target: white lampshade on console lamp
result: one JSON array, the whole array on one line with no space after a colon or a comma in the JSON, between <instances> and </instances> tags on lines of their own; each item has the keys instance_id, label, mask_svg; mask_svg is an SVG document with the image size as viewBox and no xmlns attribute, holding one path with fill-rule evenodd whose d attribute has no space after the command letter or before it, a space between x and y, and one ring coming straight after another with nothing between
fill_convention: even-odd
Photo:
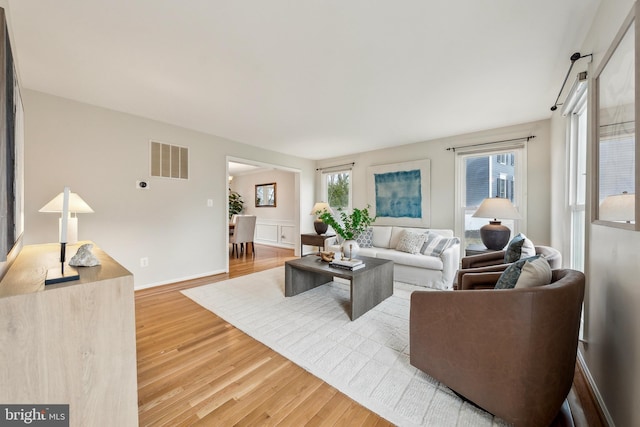
<instances>
[{"instance_id":1,"label":"white lampshade on console lamp","mask_svg":"<svg viewBox=\"0 0 640 427\"><path fill-rule=\"evenodd\" d=\"M480 232L482 243L489 249L498 250L502 250L509 241L511 230L507 227L501 224L500 219L520 219L522 218L509 199L496 197L494 198L485 198L472 217L483 218L493 218L490 223L481 227Z\"/></svg>"},{"instance_id":2,"label":"white lampshade on console lamp","mask_svg":"<svg viewBox=\"0 0 640 427\"><path fill-rule=\"evenodd\" d=\"M47 275L45 281L45 285L50 285L70 281L79 280L79 274L77 270L66 263L66 246L69 241L69 235L73 240L74 244L77 240L77 217L71 218L70 216L71 212L94 212L76 193L71 193L69 187L64 187L64 191L57 196L43 207L39 212L61 212L60 225L59 229L60 249L60 263L59 267L51 268L47 269Z\"/></svg>"},{"instance_id":3,"label":"white lampshade on console lamp","mask_svg":"<svg viewBox=\"0 0 640 427\"><path fill-rule=\"evenodd\" d=\"M635 220L635 194L630 194L626 191L621 194L606 196L599 207L599 220L630 223Z\"/></svg>"},{"instance_id":4,"label":"white lampshade on console lamp","mask_svg":"<svg viewBox=\"0 0 640 427\"><path fill-rule=\"evenodd\" d=\"M326 211L330 213L333 213L328 203L324 202L316 202L311 212L311 215L318 215ZM324 223L321 219L316 217L314 222L314 226L315 230L318 235L325 234L328 229L328 224Z\"/></svg>"},{"instance_id":5,"label":"white lampshade on console lamp","mask_svg":"<svg viewBox=\"0 0 640 427\"><path fill-rule=\"evenodd\" d=\"M78 222L77 213L94 213L93 209L76 193L69 192L66 234L66 243L72 244L78 242ZM40 209L39 212L54 213L63 213L64 192L62 192ZM59 235L62 239L63 219L62 214L59 223Z\"/></svg>"}]
</instances>

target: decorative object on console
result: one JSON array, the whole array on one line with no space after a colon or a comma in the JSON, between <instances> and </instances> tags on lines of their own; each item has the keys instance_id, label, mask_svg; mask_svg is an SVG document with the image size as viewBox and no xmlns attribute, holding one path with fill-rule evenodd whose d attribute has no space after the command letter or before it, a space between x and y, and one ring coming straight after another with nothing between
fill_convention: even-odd
<instances>
[{"instance_id":1,"label":"decorative object on console","mask_svg":"<svg viewBox=\"0 0 640 427\"><path fill-rule=\"evenodd\" d=\"M342 253L346 255L345 256L347 260L351 260L355 258L357 255L360 249L360 247L356 240L345 240L342 245Z\"/></svg>"},{"instance_id":2,"label":"decorative object on console","mask_svg":"<svg viewBox=\"0 0 640 427\"><path fill-rule=\"evenodd\" d=\"M483 226L480 230L481 238L483 243L487 248L497 250L502 250L509 241L511 232L509 228L501 224L498 218L503 219L518 219L522 218L509 199L504 198L494 197L494 198L485 198L472 217L483 218L494 218L490 223Z\"/></svg>"},{"instance_id":3,"label":"decorative object on console","mask_svg":"<svg viewBox=\"0 0 640 427\"><path fill-rule=\"evenodd\" d=\"M330 267L348 270L351 271L357 270L365 267L365 263L361 260L355 259L343 259L341 260L335 260L329 264Z\"/></svg>"},{"instance_id":4,"label":"decorative object on console","mask_svg":"<svg viewBox=\"0 0 640 427\"><path fill-rule=\"evenodd\" d=\"M67 226L65 237L65 242L70 244L77 243L78 239L78 224L77 213L94 213L93 209L76 193L70 192L68 200L68 213L66 218ZM63 209L63 205L64 193L60 193L39 210L39 212L48 213L62 213ZM61 215L59 222L59 230L62 234L62 228L64 215ZM71 216L72 213L76 216Z\"/></svg>"},{"instance_id":5,"label":"decorative object on console","mask_svg":"<svg viewBox=\"0 0 640 427\"><path fill-rule=\"evenodd\" d=\"M98 259L91 251L93 247L93 243L82 244L74 256L70 259L69 264L70 266L74 266L91 267L100 265L100 261Z\"/></svg>"},{"instance_id":6,"label":"decorative object on console","mask_svg":"<svg viewBox=\"0 0 640 427\"><path fill-rule=\"evenodd\" d=\"M316 255L320 257L323 262L330 262L334 261L335 256L335 252L321 251L316 254Z\"/></svg>"},{"instance_id":7,"label":"decorative object on console","mask_svg":"<svg viewBox=\"0 0 640 427\"><path fill-rule=\"evenodd\" d=\"M329 225L318 216L325 212L333 213L328 203L324 202L316 202L311 212L311 215L315 215L317 216L314 222L314 228L317 234L321 235L326 233Z\"/></svg>"},{"instance_id":8,"label":"decorative object on console","mask_svg":"<svg viewBox=\"0 0 640 427\"><path fill-rule=\"evenodd\" d=\"M79 274L74 268L67 266L66 271L65 272L66 250L68 231L69 210L70 200L70 188L65 186L62 195L61 211L62 215L60 227L60 265L59 267L48 269L45 281L45 285L53 284L70 281L79 280Z\"/></svg>"},{"instance_id":9,"label":"decorative object on console","mask_svg":"<svg viewBox=\"0 0 640 427\"><path fill-rule=\"evenodd\" d=\"M625 191L621 194L611 195L604 198L599 207L599 219L607 221L632 223L630 222L635 220L635 194L630 194Z\"/></svg>"}]
</instances>

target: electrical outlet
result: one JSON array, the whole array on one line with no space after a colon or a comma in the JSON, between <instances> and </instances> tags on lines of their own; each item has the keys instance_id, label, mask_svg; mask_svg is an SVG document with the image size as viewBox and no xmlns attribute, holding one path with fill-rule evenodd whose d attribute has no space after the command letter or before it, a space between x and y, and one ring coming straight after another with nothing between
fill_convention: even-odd
<instances>
[{"instance_id":1,"label":"electrical outlet","mask_svg":"<svg viewBox=\"0 0 640 427\"><path fill-rule=\"evenodd\" d=\"M140 259L140 267L148 267L149 265L149 261L148 257L143 257L141 258Z\"/></svg>"}]
</instances>

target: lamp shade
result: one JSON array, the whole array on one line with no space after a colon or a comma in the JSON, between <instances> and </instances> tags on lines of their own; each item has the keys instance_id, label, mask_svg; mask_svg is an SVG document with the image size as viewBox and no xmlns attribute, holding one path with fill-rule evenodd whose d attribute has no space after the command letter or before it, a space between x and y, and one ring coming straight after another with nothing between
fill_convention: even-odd
<instances>
[{"instance_id":1,"label":"lamp shade","mask_svg":"<svg viewBox=\"0 0 640 427\"><path fill-rule=\"evenodd\" d=\"M325 211L330 212L328 213L333 213L328 203L324 202L316 202L310 214L313 215L317 215L319 211L321 214Z\"/></svg>"},{"instance_id":2,"label":"lamp shade","mask_svg":"<svg viewBox=\"0 0 640 427\"><path fill-rule=\"evenodd\" d=\"M494 198L488 198L484 199L480 206L472 216L480 218L489 218L494 220L480 228L480 234L483 244L489 249L496 250L500 250L504 248L508 242L511 232L509 228L501 224L498 219L518 219L522 218L509 199L496 197Z\"/></svg>"},{"instance_id":3,"label":"lamp shade","mask_svg":"<svg viewBox=\"0 0 640 427\"><path fill-rule=\"evenodd\" d=\"M472 217L502 219L522 219L519 213L515 208L509 199L503 198L496 197L492 198L485 198Z\"/></svg>"},{"instance_id":4,"label":"lamp shade","mask_svg":"<svg viewBox=\"0 0 640 427\"><path fill-rule=\"evenodd\" d=\"M93 210L77 193L69 192L68 203L68 214L65 220L61 217L59 220L59 236L61 236L61 242L72 244L78 242L78 220L77 216L71 218L71 214L84 213L93 213ZM63 213L64 191L55 197L38 211L40 212L47 213ZM66 227L66 237L64 232Z\"/></svg>"},{"instance_id":5,"label":"lamp shade","mask_svg":"<svg viewBox=\"0 0 640 427\"><path fill-rule=\"evenodd\" d=\"M69 195L69 212L74 213L94 213L93 209L76 193L71 192ZM38 211L43 212L57 213L63 211L63 203L64 193L60 193Z\"/></svg>"},{"instance_id":6,"label":"lamp shade","mask_svg":"<svg viewBox=\"0 0 640 427\"><path fill-rule=\"evenodd\" d=\"M630 222L635 220L635 194L630 194L624 191L622 194L606 196L600 205L599 210L599 219L609 221L619 221Z\"/></svg>"}]
</instances>

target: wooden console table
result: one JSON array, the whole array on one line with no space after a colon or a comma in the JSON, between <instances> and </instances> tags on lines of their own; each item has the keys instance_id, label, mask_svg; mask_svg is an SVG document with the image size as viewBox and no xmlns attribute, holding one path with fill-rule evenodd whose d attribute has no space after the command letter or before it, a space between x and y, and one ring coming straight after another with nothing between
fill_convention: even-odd
<instances>
[{"instance_id":1,"label":"wooden console table","mask_svg":"<svg viewBox=\"0 0 640 427\"><path fill-rule=\"evenodd\" d=\"M495 252L495 250L486 248L484 245L474 244L473 245L469 245L465 250L465 256L469 256L487 253L494 252Z\"/></svg>"},{"instance_id":2,"label":"wooden console table","mask_svg":"<svg viewBox=\"0 0 640 427\"><path fill-rule=\"evenodd\" d=\"M94 267L78 267L80 280L44 286L46 270L59 264L59 244L54 244L24 246L0 283L0 315L2 319L0 330L0 359L1 373L0 401L4 404L69 404L70 426L111 425L138 426L135 318L133 275L105 253L94 245L92 252L98 257L102 265ZM67 246L67 260L73 256L81 244L89 241Z\"/></svg>"},{"instance_id":3,"label":"wooden console table","mask_svg":"<svg viewBox=\"0 0 640 427\"><path fill-rule=\"evenodd\" d=\"M310 233L308 234L301 234L300 245L300 257L304 256L303 247L304 245L317 246L321 250L320 248L324 248L324 243L326 239L330 238L335 237L335 234L325 234L319 235L316 233Z\"/></svg>"}]
</instances>

